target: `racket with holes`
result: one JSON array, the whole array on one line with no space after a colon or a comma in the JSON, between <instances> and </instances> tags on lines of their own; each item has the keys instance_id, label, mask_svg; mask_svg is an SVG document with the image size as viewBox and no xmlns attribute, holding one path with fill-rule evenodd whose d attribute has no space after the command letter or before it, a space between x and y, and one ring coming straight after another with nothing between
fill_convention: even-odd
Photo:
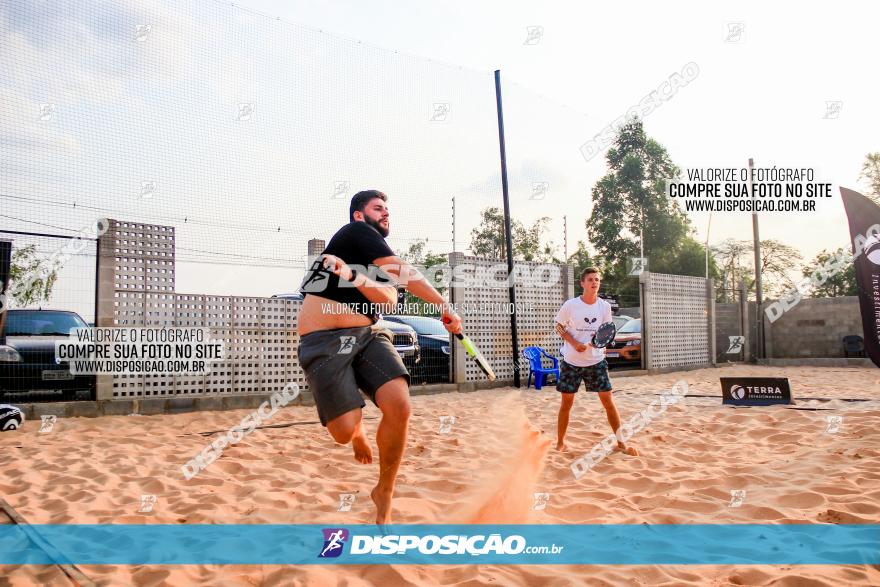
<instances>
[{"instance_id":1,"label":"racket with holes","mask_svg":"<svg viewBox=\"0 0 880 587\"><path fill-rule=\"evenodd\" d=\"M497 378L491 366L470 338L460 333L455 335L466 350L467 354L471 356L490 381L493 381ZM448 319L443 319L444 323L449 323Z\"/></svg>"},{"instance_id":2,"label":"racket with holes","mask_svg":"<svg viewBox=\"0 0 880 587\"><path fill-rule=\"evenodd\" d=\"M591 342L592 346L596 348L604 348L613 341L616 335L616 328L613 322L608 322L600 325L595 333Z\"/></svg>"}]
</instances>

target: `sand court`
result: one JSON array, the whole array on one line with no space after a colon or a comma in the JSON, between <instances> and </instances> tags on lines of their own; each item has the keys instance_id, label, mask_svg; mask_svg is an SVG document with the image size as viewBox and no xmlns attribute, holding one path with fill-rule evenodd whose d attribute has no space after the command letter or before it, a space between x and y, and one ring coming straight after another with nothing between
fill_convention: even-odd
<instances>
[{"instance_id":1,"label":"sand court","mask_svg":"<svg viewBox=\"0 0 880 587\"><path fill-rule=\"evenodd\" d=\"M784 523L869 524L880 523L880 401L880 381L874 368L837 368L739 366L647 376L611 378L622 419L647 406L680 379L687 383L689 396L720 396L718 376L789 376L797 405L754 408L721 407L719 397L687 397L669 408L628 441L642 453L638 458L613 453L576 480L570 464L607 435L607 424L598 398L582 391L576 396L564 454L552 449L559 399L552 386L541 391L504 389L412 397L411 429L394 500L395 523L679 524ZM50 433L39 433L40 422L28 421L22 431L0 434L0 459L7 474L0 482L0 494L31 524L369 524L374 513L369 496L378 464L362 465L353 460L350 447L335 445L320 424L306 424L258 430L224 451L221 457L188 481L179 469L211 440L197 433L231 428L246 414L246 410L153 416L59 419ZM98 585L302 585L435 584L458 585L608 585L631 584L704 585L870 585L880 583L880 569L868 566L556 566L376 566L288 567L264 565L146 566L84 566L79 568ZM52 567L6 566L0 570L0 585L65 584L66 578ZM281 409L270 424L314 422L314 408L298 406ZM378 412L372 405L365 410L366 435L374 443Z\"/></svg>"}]
</instances>

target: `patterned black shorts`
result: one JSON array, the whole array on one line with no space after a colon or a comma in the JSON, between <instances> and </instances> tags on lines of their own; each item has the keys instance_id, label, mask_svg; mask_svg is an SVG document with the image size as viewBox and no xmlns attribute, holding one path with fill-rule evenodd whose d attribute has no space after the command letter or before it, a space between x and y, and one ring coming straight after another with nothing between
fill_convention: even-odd
<instances>
[{"instance_id":1,"label":"patterned black shorts","mask_svg":"<svg viewBox=\"0 0 880 587\"><path fill-rule=\"evenodd\" d=\"M595 365L584 367L572 366L563 360L560 361L560 376L557 385L557 391L564 393L576 393L579 389L582 380L587 391L598 392L612 391L611 383L608 374L607 363L604 359Z\"/></svg>"}]
</instances>

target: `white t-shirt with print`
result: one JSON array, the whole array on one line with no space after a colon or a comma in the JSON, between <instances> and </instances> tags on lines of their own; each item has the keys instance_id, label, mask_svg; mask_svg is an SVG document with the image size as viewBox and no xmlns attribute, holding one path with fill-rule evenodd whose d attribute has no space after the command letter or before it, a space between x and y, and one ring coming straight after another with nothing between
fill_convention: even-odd
<instances>
[{"instance_id":1,"label":"white t-shirt with print","mask_svg":"<svg viewBox=\"0 0 880 587\"><path fill-rule=\"evenodd\" d=\"M585 344L591 342L594 335L600 325L607 322L612 322L612 312L611 305L599 297L594 304L587 304L580 296L569 300L563 304L556 317L556 322L564 326L570 335L579 342ZM605 349L588 346L584 352L578 352L568 341L564 341L561 350L564 360L571 365L582 367L590 366L600 363L605 357Z\"/></svg>"}]
</instances>

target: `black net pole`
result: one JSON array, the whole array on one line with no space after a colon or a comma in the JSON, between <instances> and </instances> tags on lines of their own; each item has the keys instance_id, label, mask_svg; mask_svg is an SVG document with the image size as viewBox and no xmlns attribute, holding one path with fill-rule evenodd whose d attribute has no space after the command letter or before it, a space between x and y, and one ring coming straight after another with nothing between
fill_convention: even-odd
<instances>
[{"instance_id":1,"label":"black net pole","mask_svg":"<svg viewBox=\"0 0 880 587\"><path fill-rule=\"evenodd\" d=\"M501 171L504 213L506 252L508 270L510 306L512 310L510 315L514 374L514 386L520 387L519 353L517 333L515 293L515 285L512 280L513 272L513 263L512 240L506 158L501 91L500 70L495 70L495 83L499 138Z\"/></svg>"},{"instance_id":2,"label":"black net pole","mask_svg":"<svg viewBox=\"0 0 880 587\"><path fill-rule=\"evenodd\" d=\"M0 240L0 295L9 295L7 292L11 270L12 242L7 240ZM5 344L5 325L6 311L10 302L4 297L0 297L0 345Z\"/></svg>"}]
</instances>

